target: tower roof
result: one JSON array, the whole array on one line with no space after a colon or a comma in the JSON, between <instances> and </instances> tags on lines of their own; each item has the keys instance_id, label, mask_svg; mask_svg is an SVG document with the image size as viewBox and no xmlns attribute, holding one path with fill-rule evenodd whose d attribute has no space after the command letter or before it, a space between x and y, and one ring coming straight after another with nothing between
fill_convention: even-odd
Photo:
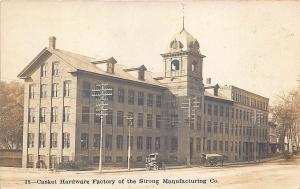
<instances>
[{"instance_id":1,"label":"tower roof","mask_svg":"<svg viewBox=\"0 0 300 189\"><path fill-rule=\"evenodd\" d=\"M198 52L199 50L199 44L196 38L195 38L188 32L183 28L179 33L175 34L169 46L169 51L172 52L189 51L194 51Z\"/></svg>"}]
</instances>

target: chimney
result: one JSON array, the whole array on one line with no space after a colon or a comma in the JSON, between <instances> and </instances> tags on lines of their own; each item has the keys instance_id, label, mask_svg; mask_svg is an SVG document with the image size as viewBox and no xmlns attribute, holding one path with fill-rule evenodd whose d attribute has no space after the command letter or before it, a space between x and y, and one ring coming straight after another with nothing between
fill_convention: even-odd
<instances>
[{"instance_id":1,"label":"chimney","mask_svg":"<svg viewBox=\"0 0 300 189\"><path fill-rule=\"evenodd\" d=\"M218 84L217 84L213 87L214 89L214 96L218 96L218 92L219 88L220 88Z\"/></svg>"},{"instance_id":2,"label":"chimney","mask_svg":"<svg viewBox=\"0 0 300 189\"><path fill-rule=\"evenodd\" d=\"M55 36L50 36L49 39L49 48L51 49L55 49L56 47L56 40Z\"/></svg>"},{"instance_id":3,"label":"chimney","mask_svg":"<svg viewBox=\"0 0 300 189\"><path fill-rule=\"evenodd\" d=\"M206 84L209 85L211 84L211 78L206 78Z\"/></svg>"}]
</instances>

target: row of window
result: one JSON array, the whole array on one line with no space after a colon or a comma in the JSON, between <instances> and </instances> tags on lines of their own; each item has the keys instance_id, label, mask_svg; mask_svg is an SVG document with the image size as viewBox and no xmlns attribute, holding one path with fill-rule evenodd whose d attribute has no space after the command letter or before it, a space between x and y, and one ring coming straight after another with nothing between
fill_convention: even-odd
<instances>
[{"instance_id":1,"label":"row of window","mask_svg":"<svg viewBox=\"0 0 300 189\"><path fill-rule=\"evenodd\" d=\"M71 81L64 81L63 88L63 93L64 97L69 97L71 93ZM40 87L40 98L44 98L48 97L48 85L44 84L43 83ZM51 97L58 97L59 91L59 84L57 83L53 83L51 89ZM35 84L30 84L29 87L29 97L30 99L34 99L36 95L35 92Z\"/></svg>"},{"instance_id":2,"label":"row of window","mask_svg":"<svg viewBox=\"0 0 300 189\"><path fill-rule=\"evenodd\" d=\"M145 148L147 151L151 151L154 149L155 151L159 151L161 146L161 144L160 137L145 137L145 144L146 144ZM115 139L116 143L115 142L117 151L118 150L122 150L124 149L124 145L125 137L122 135L117 135ZM89 135L86 133L82 133L81 136L81 149L89 149ZM105 137L104 144L104 148L108 150L112 150L113 146L112 145L113 136L109 134L108 133ZM136 146L135 146L137 150L142 151L144 148L143 143L144 145L144 137L142 136L137 136L136 139ZM93 148L99 149L100 147L100 134L94 134L93 139ZM130 145L133 150L134 144L134 140L133 136L131 136L130 141ZM129 141L129 137L127 136L126 142L127 141L126 147L128 148ZM154 141L154 145L153 147L153 143Z\"/></svg>"},{"instance_id":3,"label":"row of window","mask_svg":"<svg viewBox=\"0 0 300 189\"><path fill-rule=\"evenodd\" d=\"M29 108L28 111L28 123L35 123L36 120L35 115L36 117L36 112L35 108ZM70 113L71 107L67 106L66 105L63 109L63 122L68 123L66 122L70 122ZM51 122L53 123L57 123L58 119L58 107L52 107L51 110ZM41 123L45 123L46 121L46 113L47 108L45 107L41 107L40 109L39 116L39 120Z\"/></svg>"},{"instance_id":4,"label":"row of window","mask_svg":"<svg viewBox=\"0 0 300 189\"><path fill-rule=\"evenodd\" d=\"M145 93L140 91L137 92L131 89L130 88L127 92L127 102L129 105L133 105L137 103L137 104L143 106L145 103ZM147 95L147 102L146 100L147 105L152 107L154 104L154 98L156 101L155 103L157 108L162 106L162 100L161 95L156 95L149 93ZM82 96L86 98L90 98L91 96L91 86L90 82L84 81L83 83ZM117 102L120 103L125 103L125 89L121 87L120 86L117 90ZM109 86L106 88L110 90L109 91L107 97L109 101L114 101L114 95L115 97L114 91L115 91L113 87L111 86ZM137 102L136 101L137 98Z\"/></svg>"},{"instance_id":5,"label":"row of window","mask_svg":"<svg viewBox=\"0 0 300 189\"><path fill-rule=\"evenodd\" d=\"M126 117L124 112L122 111L118 111L116 112L117 120L116 125L119 127L123 127L126 119L127 121L127 126L132 125L130 126L134 126L134 123L135 117L133 112L128 112ZM90 108L88 107L83 107L82 110L82 123L87 124L89 123L90 119ZM106 115L105 118L105 123L108 125L113 125L114 116L114 112L112 110L108 110ZM152 128L154 124L153 123L153 118L154 118L153 114L146 114L146 127L148 128ZM137 116L137 127L144 127L144 113L138 113ZM161 115L156 115L155 118L155 124L156 128L160 128L162 119L161 120ZM97 115L97 111L95 108L94 115L94 123L99 123L101 122L101 118Z\"/></svg>"},{"instance_id":6,"label":"row of window","mask_svg":"<svg viewBox=\"0 0 300 189\"><path fill-rule=\"evenodd\" d=\"M212 123L211 121L207 121L207 128L206 128L208 133L212 133L216 134L218 133L223 134L225 130L225 134L229 134L229 124L227 123L222 123L214 122L214 124L212 127ZM250 127L244 127L232 124L231 127L231 133L232 135L241 136L255 136L254 129L256 128ZM256 135L258 135L260 137L267 137L267 129L261 128L257 128ZM205 127L205 123L204 121L204 125Z\"/></svg>"},{"instance_id":7,"label":"row of window","mask_svg":"<svg viewBox=\"0 0 300 189\"><path fill-rule=\"evenodd\" d=\"M55 76L59 76L59 63L58 61L54 61L52 64L52 75ZM41 64L40 75L42 77L47 77L48 73L48 64L46 63L42 65Z\"/></svg>"},{"instance_id":8,"label":"row of window","mask_svg":"<svg viewBox=\"0 0 300 189\"><path fill-rule=\"evenodd\" d=\"M262 109L264 110L268 110L268 103L263 101L258 100L254 98L249 97L240 93L233 91L232 95L232 99L235 101L243 104L249 106L256 108Z\"/></svg>"},{"instance_id":9,"label":"row of window","mask_svg":"<svg viewBox=\"0 0 300 189\"><path fill-rule=\"evenodd\" d=\"M212 115L216 116L225 117L229 118L230 114L232 119L247 121L253 122L254 118L255 114L254 116L253 113L248 111L231 108L231 112L229 112L229 107L220 106L216 105L213 106L212 104L208 103L206 109L206 104L204 104L204 114ZM261 124L267 124L267 122L268 118L266 114L257 113L256 118L257 122Z\"/></svg>"},{"instance_id":10,"label":"row of window","mask_svg":"<svg viewBox=\"0 0 300 189\"><path fill-rule=\"evenodd\" d=\"M64 132L62 136L62 144L63 148L70 148L70 133L66 132ZM50 134L50 148L57 148L58 142L58 137L57 139L58 134L54 132ZM46 146L46 133L39 133L38 138L38 147L41 148L45 148ZM35 134L33 133L28 133L28 140L27 147L29 148L33 148L35 144Z\"/></svg>"}]
</instances>

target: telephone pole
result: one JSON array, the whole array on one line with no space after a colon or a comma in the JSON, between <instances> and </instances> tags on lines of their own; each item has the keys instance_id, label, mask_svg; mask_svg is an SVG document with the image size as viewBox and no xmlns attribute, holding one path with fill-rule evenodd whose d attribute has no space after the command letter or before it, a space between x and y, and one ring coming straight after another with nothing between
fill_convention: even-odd
<instances>
[{"instance_id":1,"label":"telephone pole","mask_svg":"<svg viewBox=\"0 0 300 189\"><path fill-rule=\"evenodd\" d=\"M100 140L99 159L99 172L102 172L102 155L103 137L103 118L106 114L107 116L108 100L108 96L111 96L112 94L112 89L108 87L108 84L98 82L100 83L98 84L96 84L96 88L92 90L92 96L96 98L96 116L100 116Z\"/></svg>"},{"instance_id":2,"label":"telephone pole","mask_svg":"<svg viewBox=\"0 0 300 189\"><path fill-rule=\"evenodd\" d=\"M129 114L127 119L128 121L128 171L130 171L130 167L131 151L131 129L133 125L133 118L134 120L133 116L129 116Z\"/></svg>"},{"instance_id":3,"label":"telephone pole","mask_svg":"<svg viewBox=\"0 0 300 189\"><path fill-rule=\"evenodd\" d=\"M187 120L188 124L187 131L187 164L188 168L190 166L191 154L190 137L190 129L192 121L194 121L195 113L196 112L195 110L200 107L200 103L194 96L193 98L189 97L188 97L186 101L182 103L182 107L180 108L187 110Z\"/></svg>"}]
</instances>

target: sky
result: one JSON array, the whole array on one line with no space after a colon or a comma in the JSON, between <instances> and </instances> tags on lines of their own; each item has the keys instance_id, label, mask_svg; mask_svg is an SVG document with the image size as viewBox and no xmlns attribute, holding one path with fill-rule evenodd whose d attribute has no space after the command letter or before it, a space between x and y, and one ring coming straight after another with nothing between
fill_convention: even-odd
<instances>
[{"instance_id":1,"label":"sky","mask_svg":"<svg viewBox=\"0 0 300 189\"><path fill-rule=\"evenodd\" d=\"M160 54L165 53L174 35L182 29L182 2L184 3L185 29L199 41L201 54L205 54L203 78L211 77L213 83L218 83L222 85L233 85L270 98L271 104L279 95L296 87L300 72L300 1L196 1L166 1L154 2L132 1L128 2L76 1L1 1L1 78L8 81L17 79L17 75L44 47L48 46L48 36L57 36L57 48L92 57L113 57L121 64L128 66L144 64L150 72L163 72L163 62Z\"/></svg>"}]
</instances>

